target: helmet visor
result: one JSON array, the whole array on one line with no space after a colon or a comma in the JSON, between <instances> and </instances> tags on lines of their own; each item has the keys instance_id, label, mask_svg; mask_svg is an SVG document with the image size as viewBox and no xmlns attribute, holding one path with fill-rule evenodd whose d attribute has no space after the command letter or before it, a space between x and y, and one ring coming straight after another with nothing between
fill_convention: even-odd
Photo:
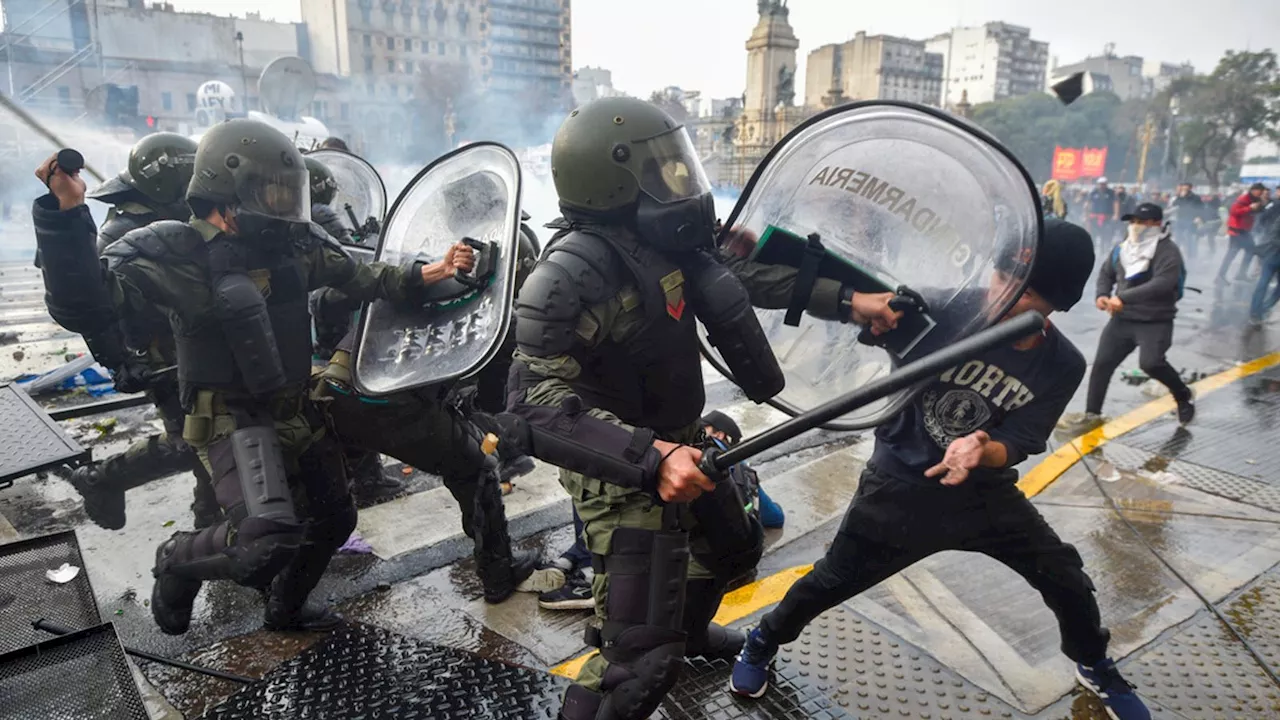
<instances>
[{"instance_id":1,"label":"helmet visor","mask_svg":"<svg viewBox=\"0 0 1280 720\"><path fill-rule=\"evenodd\" d=\"M640 143L643 147L644 159L640 166L639 185L644 192L661 203L671 203L700 196L710 191L711 187L689 136L683 127L678 127L673 130Z\"/></svg>"},{"instance_id":2,"label":"helmet visor","mask_svg":"<svg viewBox=\"0 0 1280 720\"><path fill-rule=\"evenodd\" d=\"M309 222L311 205L309 175L304 167L294 169L284 169L266 173L246 173L237 180L237 197L243 209L266 217L295 222Z\"/></svg>"}]
</instances>

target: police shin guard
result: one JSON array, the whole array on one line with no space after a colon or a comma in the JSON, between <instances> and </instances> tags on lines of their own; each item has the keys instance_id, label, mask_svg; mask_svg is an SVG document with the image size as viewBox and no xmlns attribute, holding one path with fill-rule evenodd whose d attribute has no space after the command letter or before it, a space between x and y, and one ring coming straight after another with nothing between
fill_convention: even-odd
<instances>
[{"instance_id":1,"label":"police shin guard","mask_svg":"<svg viewBox=\"0 0 1280 720\"><path fill-rule=\"evenodd\" d=\"M267 587L284 566L292 560L301 546L303 529L296 512L283 460L283 452L274 427L252 426L236 430L223 447L210 450L210 460L217 469L224 453L232 453L244 505L228 509L228 514L239 521L235 523L234 544L226 550L233 560L233 580L242 585L258 588Z\"/></svg>"},{"instance_id":2,"label":"police shin guard","mask_svg":"<svg viewBox=\"0 0 1280 720\"><path fill-rule=\"evenodd\" d=\"M491 604L500 603L507 599L536 568L537 560L532 554L513 553L501 490L496 472L496 459L489 457L475 489L472 517L473 524L474 555L477 565L477 572L482 582L485 601Z\"/></svg>"},{"instance_id":3,"label":"police shin guard","mask_svg":"<svg viewBox=\"0 0 1280 720\"><path fill-rule=\"evenodd\" d=\"M450 407L448 411L454 419L450 449L464 460L461 466L446 475L444 482L460 506L464 531L474 542L474 555L486 602L493 604L503 602L536 570L537 558L531 553L513 553L498 474L498 467L503 445L500 441L496 455L486 454L481 447L480 430L455 408Z\"/></svg>"},{"instance_id":4,"label":"police shin guard","mask_svg":"<svg viewBox=\"0 0 1280 720\"><path fill-rule=\"evenodd\" d=\"M724 596L724 585L719 579L703 579L689 580L686 587L686 602L684 614L684 626L687 636L685 657L701 657L708 660L717 659L732 661L737 655L745 642L745 635L737 630L723 627L712 622Z\"/></svg>"},{"instance_id":5,"label":"police shin guard","mask_svg":"<svg viewBox=\"0 0 1280 720\"><path fill-rule=\"evenodd\" d=\"M598 636L601 656L608 662L601 684L603 698L596 716L601 720L641 720L649 717L676 682L683 662L686 638L682 623L689 556L687 533L677 530L653 531L619 527L612 533L610 554L604 557L603 568L609 578L606 618Z\"/></svg>"}]
</instances>

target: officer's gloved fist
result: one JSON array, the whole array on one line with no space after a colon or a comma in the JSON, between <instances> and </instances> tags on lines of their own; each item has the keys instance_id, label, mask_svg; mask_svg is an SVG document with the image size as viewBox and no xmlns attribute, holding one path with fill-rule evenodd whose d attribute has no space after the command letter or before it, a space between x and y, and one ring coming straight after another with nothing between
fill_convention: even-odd
<instances>
[{"instance_id":1,"label":"officer's gloved fist","mask_svg":"<svg viewBox=\"0 0 1280 720\"><path fill-rule=\"evenodd\" d=\"M118 392L129 394L142 392L148 388L150 380L150 369L144 361L146 356L145 351L128 351L124 363L113 372L113 384Z\"/></svg>"},{"instance_id":2,"label":"officer's gloved fist","mask_svg":"<svg viewBox=\"0 0 1280 720\"><path fill-rule=\"evenodd\" d=\"M659 466L657 490L659 496L664 502L673 503L692 502L704 492L712 492L715 488L714 484L698 467L703 453L697 448L654 439L653 446L663 454L663 460Z\"/></svg>"}]
</instances>

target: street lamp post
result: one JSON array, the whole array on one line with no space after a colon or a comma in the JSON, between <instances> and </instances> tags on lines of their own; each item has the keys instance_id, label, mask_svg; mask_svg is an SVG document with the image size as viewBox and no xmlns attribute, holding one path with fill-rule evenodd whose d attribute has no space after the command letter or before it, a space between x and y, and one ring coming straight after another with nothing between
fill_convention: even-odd
<instances>
[{"instance_id":1,"label":"street lamp post","mask_svg":"<svg viewBox=\"0 0 1280 720\"><path fill-rule=\"evenodd\" d=\"M247 113L249 96L248 94L244 55L244 38L242 32L237 31L234 38L238 46L240 65L240 71L242 83L242 111Z\"/></svg>"}]
</instances>

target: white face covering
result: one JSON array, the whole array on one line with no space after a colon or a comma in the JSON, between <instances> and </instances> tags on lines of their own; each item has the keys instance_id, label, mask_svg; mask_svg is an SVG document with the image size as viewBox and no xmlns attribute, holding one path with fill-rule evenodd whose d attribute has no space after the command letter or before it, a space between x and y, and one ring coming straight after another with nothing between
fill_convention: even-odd
<instances>
[{"instance_id":1,"label":"white face covering","mask_svg":"<svg viewBox=\"0 0 1280 720\"><path fill-rule=\"evenodd\" d=\"M1155 253L1157 244L1163 233L1163 228L1156 226L1143 226L1132 222L1128 227L1128 235L1121 245L1120 260L1125 278L1130 279L1148 270L1151 261Z\"/></svg>"}]
</instances>

